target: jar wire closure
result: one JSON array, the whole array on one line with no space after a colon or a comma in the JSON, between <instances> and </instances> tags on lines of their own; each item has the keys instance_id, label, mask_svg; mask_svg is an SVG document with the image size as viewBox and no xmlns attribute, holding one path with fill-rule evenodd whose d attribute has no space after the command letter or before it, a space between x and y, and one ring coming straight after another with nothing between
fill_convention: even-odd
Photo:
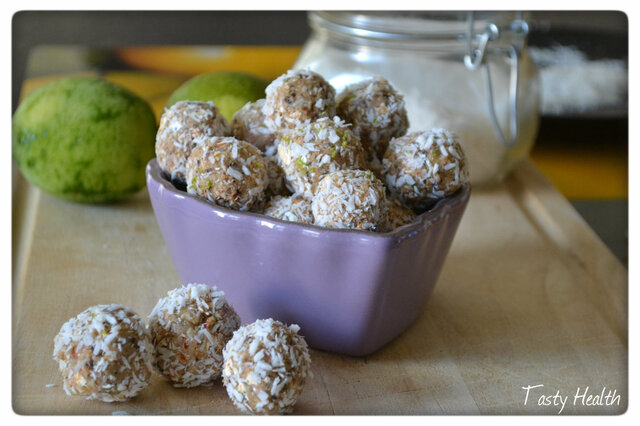
<instances>
[{"instance_id":1,"label":"jar wire closure","mask_svg":"<svg viewBox=\"0 0 640 426\"><path fill-rule=\"evenodd\" d=\"M519 51L513 43L505 48L494 49L499 54L505 54L510 60L509 105L509 124L510 128L509 137L506 137L499 124L495 110L492 82L489 64L485 59L489 42L500 39L501 30L497 25L491 22L487 24L485 32L480 35L478 46L473 47L474 33L474 11L468 13L468 20L466 40L466 48L467 52L464 57L464 63L467 69L474 71L482 66L484 72L489 114L495 133L502 144L508 147L514 146L518 139L518 98L519 72ZM515 40L523 40L528 33L529 29L528 23L522 18L520 13L520 18L512 21L508 29L518 35Z\"/></svg>"}]
</instances>

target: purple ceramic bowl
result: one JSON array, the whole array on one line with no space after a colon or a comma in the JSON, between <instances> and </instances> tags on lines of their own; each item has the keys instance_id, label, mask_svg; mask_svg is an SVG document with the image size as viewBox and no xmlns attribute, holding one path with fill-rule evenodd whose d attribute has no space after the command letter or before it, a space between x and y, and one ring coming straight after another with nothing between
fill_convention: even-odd
<instances>
[{"instance_id":1,"label":"purple ceramic bowl","mask_svg":"<svg viewBox=\"0 0 640 426\"><path fill-rule=\"evenodd\" d=\"M230 210L200 199L176 188L164 175L156 161L152 159L146 167L148 191L158 223L182 283L194 282L215 285L225 293L244 323L270 317L286 323L297 323L311 347L351 355L365 355L376 351L401 333L416 320L423 310L433 289L470 195L470 187L466 186L453 195L440 201L430 210L419 216L414 222L387 233L329 229L274 219L263 215Z\"/></svg>"}]
</instances>

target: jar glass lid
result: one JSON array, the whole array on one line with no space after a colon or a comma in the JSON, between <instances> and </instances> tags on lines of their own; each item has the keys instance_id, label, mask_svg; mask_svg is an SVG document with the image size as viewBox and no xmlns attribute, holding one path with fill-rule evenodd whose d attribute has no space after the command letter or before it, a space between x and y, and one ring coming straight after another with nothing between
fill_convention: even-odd
<instances>
[{"instance_id":1,"label":"jar glass lid","mask_svg":"<svg viewBox=\"0 0 640 426\"><path fill-rule=\"evenodd\" d=\"M513 11L483 11L470 13L469 11L348 11L318 11L309 13L311 22L322 26L330 30L359 37L382 39L416 39L425 39L465 38L469 29L470 16L472 16L474 32L482 32L490 22L499 26L507 26L515 19L521 17L522 13Z\"/></svg>"}]
</instances>

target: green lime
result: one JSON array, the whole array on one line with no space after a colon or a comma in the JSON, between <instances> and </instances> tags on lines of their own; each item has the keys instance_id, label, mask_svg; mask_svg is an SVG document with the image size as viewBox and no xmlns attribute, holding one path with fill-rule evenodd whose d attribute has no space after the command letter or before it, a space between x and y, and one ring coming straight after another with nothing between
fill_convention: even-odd
<instances>
[{"instance_id":1,"label":"green lime","mask_svg":"<svg viewBox=\"0 0 640 426\"><path fill-rule=\"evenodd\" d=\"M264 97L267 82L252 75L238 72L225 72L221 71L202 74L194 77L182 84L171 96L167 104L167 108L181 100L208 101L213 101L226 119L230 121L234 113L248 102L252 102Z\"/></svg>"},{"instance_id":2,"label":"green lime","mask_svg":"<svg viewBox=\"0 0 640 426\"><path fill-rule=\"evenodd\" d=\"M12 126L12 142L13 156L21 172L31 183L52 194L76 202L96 203L113 201L127 196L140 190L145 184L144 168L147 162L154 157L155 134L157 129L154 115L148 103L126 89L101 79L76 77L57 80L31 93L20 105L14 115Z\"/></svg>"}]
</instances>

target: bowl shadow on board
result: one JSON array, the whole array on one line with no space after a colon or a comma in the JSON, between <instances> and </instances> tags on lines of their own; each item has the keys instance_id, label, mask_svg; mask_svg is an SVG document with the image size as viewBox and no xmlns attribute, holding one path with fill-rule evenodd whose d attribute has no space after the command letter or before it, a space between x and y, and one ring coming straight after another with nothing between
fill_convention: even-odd
<instances>
[{"instance_id":1,"label":"bowl shadow on board","mask_svg":"<svg viewBox=\"0 0 640 426\"><path fill-rule=\"evenodd\" d=\"M392 414L397 412L393 406L386 404L384 395L392 395L406 402L406 414L438 414L437 408L429 408L417 399L437 388L439 401L452 401L460 399L460 382L475 393L481 387L495 388L496 396L503 392L499 405L479 407L485 414L525 414L520 394L513 390L530 383L544 383L546 387L575 393L576 375L567 371L570 367L581 372L580 380L596 386L600 374L583 364L583 353L601 359L604 368L615 368L619 373L603 386L616 387L622 393L624 402L628 387L626 346L622 343L605 345L583 331L592 323L596 330L606 328L578 280L567 281L559 261L553 261L554 252L545 253L531 265L521 266L522 259L539 250L539 246L525 243L510 245L508 254L503 248L489 244L481 252L464 247L464 242L458 241L449 253L436 289L419 318L404 332L373 354L355 357L314 350L311 354L317 376L312 387L318 393L328 385L335 397L328 411L335 405L340 414L364 414L357 410L371 410L371 404L350 408L341 398L347 397L335 387L366 389L365 398L380 402L376 414ZM496 259L502 257L504 262L487 263L479 272L475 267L478 258ZM533 282L526 276L533 270L542 270L544 278ZM474 414L462 406L446 414ZM303 397L296 409L302 412L309 408ZM579 321L582 333L577 335L572 332ZM404 393L408 389L416 394L414 400ZM505 273L504 263L512 264ZM621 404L621 414L626 403Z\"/></svg>"},{"instance_id":2,"label":"bowl shadow on board","mask_svg":"<svg viewBox=\"0 0 640 426\"><path fill-rule=\"evenodd\" d=\"M571 330L578 326L578 315L581 330L593 323L594 328L606 328L611 326L602 315L585 315L599 309L592 297L586 294L583 281L569 277L552 251L541 254L539 246L523 244L510 245L508 249L488 246L479 253L474 250L456 250L455 242L445 262L439 282L422 314L407 330L366 359L380 361L419 361L427 359L451 358L461 360L472 358L477 360L492 358L513 364L504 366L512 371L519 364L530 365L528 360L557 358L559 362L566 363L569 355L579 364L578 351L590 351L595 346L593 339L577 337ZM501 259L501 262L486 262L481 271L474 270L472 265L478 265L478 259ZM533 259L534 255L539 258L523 266L522 259ZM532 281L531 273L537 273L541 278ZM627 366L621 362L620 371L624 371ZM626 345L618 339L621 348ZM618 330L612 330L615 336Z\"/></svg>"}]
</instances>

